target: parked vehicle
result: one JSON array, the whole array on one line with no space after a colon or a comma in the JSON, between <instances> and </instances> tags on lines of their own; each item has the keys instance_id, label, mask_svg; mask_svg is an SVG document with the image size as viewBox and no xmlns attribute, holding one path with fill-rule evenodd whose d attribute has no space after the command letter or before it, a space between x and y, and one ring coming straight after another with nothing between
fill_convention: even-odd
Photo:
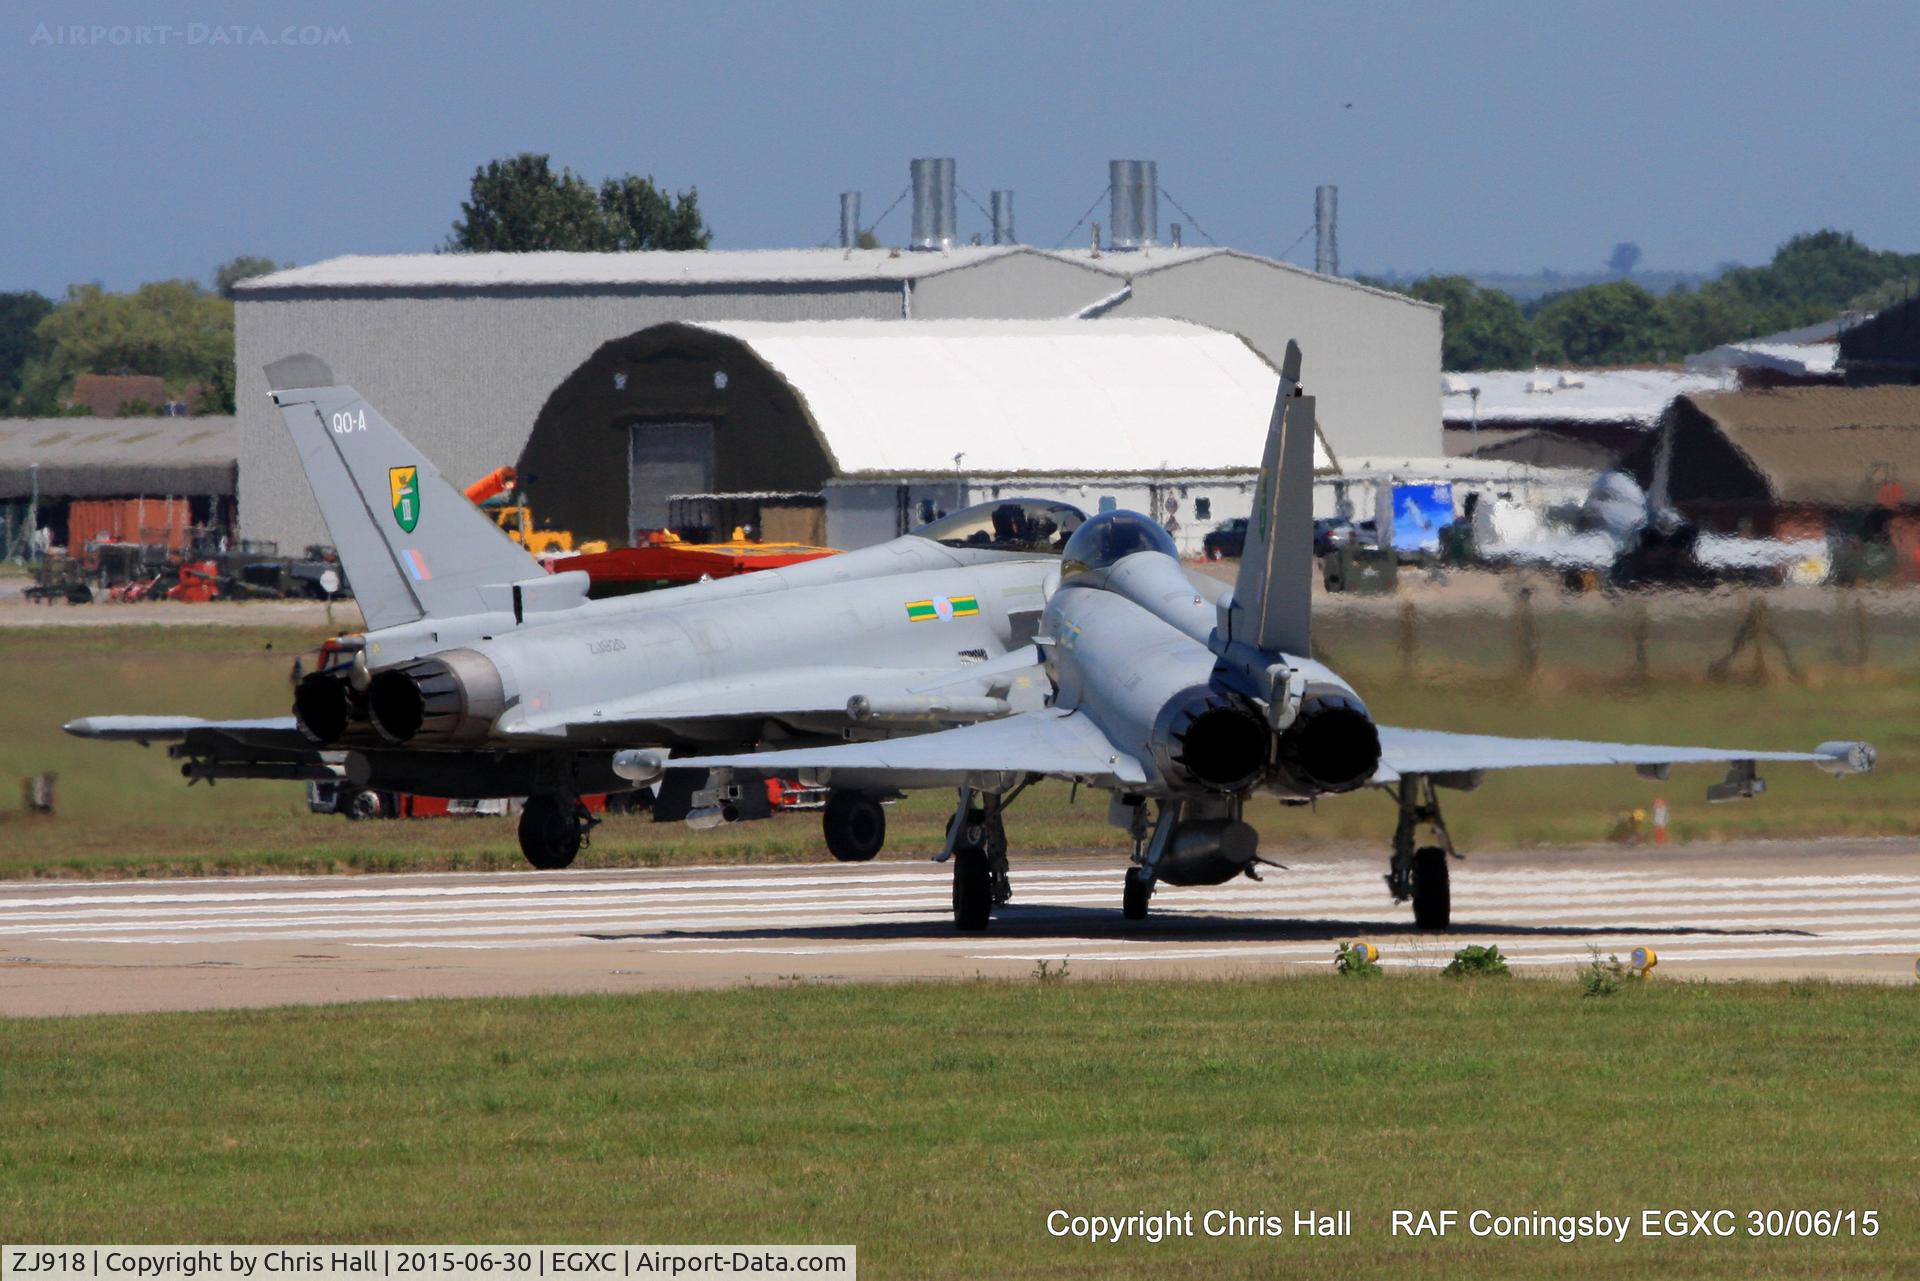
<instances>
[{"instance_id":1,"label":"parked vehicle","mask_svg":"<svg viewBox=\"0 0 1920 1281\"><path fill-rule=\"evenodd\" d=\"M1203 549L1206 559L1216 561L1226 558L1239 558L1243 553L1249 521L1248 517L1235 517L1220 522L1203 538Z\"/></svg>"}]
</instances>

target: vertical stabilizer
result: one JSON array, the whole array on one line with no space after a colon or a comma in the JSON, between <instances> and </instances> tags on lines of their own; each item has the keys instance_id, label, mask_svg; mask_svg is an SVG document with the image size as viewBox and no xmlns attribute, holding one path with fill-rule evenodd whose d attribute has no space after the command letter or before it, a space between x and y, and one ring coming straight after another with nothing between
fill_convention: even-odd
<instances>
[{"instance_id":1,"label":"vertical stabilizer","mask_svg":"<svg viewBox=\"0 0 1920 1281\"><path fill-rule=\"evenodd\" d=\"M311 355L294 355L266 366L272 397L280 410L370 631L431 617L448 618L488 611L482 588L504 593L507 585L541 576L537 563L436 471L433 465L351 387L336 384L329 366Z\"/></svg>"},{"instance_id":2,"label":"vertical stabilizer","mask_svg":"<svg viewBox=\"0 0 1920 1281\"><path fill-rule=\"evenodd\" d=\"M1267 438L1241 563L1229 606L1222 612L1229 641L1302 657L1311 655L1311 581L1313 569L1313 486L1316 431L1315 401L1300 390L1301 353L1296 343L1288 344Z\"/></svg>"}]
</instances>

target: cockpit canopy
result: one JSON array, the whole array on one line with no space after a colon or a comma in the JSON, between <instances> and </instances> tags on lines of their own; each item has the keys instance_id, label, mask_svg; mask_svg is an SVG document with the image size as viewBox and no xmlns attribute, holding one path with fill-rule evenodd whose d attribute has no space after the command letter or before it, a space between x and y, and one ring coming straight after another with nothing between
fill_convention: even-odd
<instances>
[{"instance_id":1,"label":"cockpit canopy","mask_svg":"<svg viewBox=\"0 0 1920 1281\"><path fill-rule=\"evenodd\" d=\"M1100 575L1124 557L1142 551L1155 551L1177 560L1178 550L1171 536L1150 517L1131 511L1117 510L1100 514L1081 525L1068 542L1062 554L1061 578L1064 583Z\"/></svg>"},{"instance_id":2,"label":"cockpit canopy","mask_svg":"<svg viewBox=\"0 0 1920 1281\"><path fill-rule=\"evenodd\" d=\"M1033 498L1009 498L971 506L911 531L915 535L954 547L1048 555L1059 554L1071 536L1086 520L1084 512L1068 504Z\"/></svg>"}]
</instances>

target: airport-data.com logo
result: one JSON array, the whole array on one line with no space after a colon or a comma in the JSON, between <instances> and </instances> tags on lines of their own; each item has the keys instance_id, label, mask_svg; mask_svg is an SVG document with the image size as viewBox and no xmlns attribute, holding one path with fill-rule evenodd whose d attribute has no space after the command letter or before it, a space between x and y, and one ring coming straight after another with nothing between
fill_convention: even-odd
<instances>
[{"instance_id":1,"label":"airport-data.com logo","mask_svg":"<svg viewBox=\"0 0 1920 1281\"><path fill-rule=\"evenodd\" d=\"M351 45L347 27L312 24L290 24L277 29L255 24L215 24L195 22L170 26L138 24L83 24L42 22L35 25L28 41L30 47L59 48L121 48L125 47L174 48L319 48Z\"/></svg>"}]
</instances>

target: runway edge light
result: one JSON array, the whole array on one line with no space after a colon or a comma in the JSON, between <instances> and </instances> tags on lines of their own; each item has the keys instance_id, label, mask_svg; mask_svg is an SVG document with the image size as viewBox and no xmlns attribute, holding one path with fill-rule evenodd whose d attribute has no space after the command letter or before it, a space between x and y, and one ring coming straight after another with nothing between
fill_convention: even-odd
<instances>
[{"instance_id":1,"label":"runway edge light","mask_svg":"<svg viewBox=\"0 0 1920 1281\"><path fill-rule=\"evenodd\" d=\"M1630 958L1631 966L1643 980L1650 977L1652 971L1658 964L1657 954L1653 948L1645 946L1633 948Z\"/></svg>"}]
</instances>

